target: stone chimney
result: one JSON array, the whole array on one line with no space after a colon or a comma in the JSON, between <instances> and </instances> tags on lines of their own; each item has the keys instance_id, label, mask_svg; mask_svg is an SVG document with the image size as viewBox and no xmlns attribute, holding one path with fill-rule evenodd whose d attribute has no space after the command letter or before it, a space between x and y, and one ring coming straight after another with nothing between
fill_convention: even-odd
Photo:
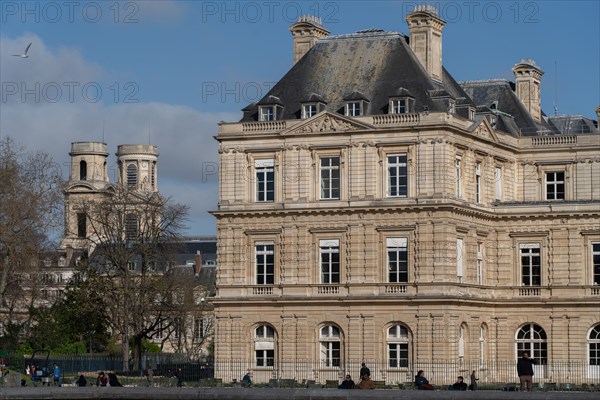
<instances>
[{"instance_id":1,"label":"stone chimney","mask_svg":"<svg viewBox=\"0 0 600 400\"><path fill-rule=\"evenodd\" d=\"M516 94L527 109L536 122L541 122L541 108L540 85L541 78L544 73L536 64L533 60L529 59L525 60L523 59L511 69L515 76Z\"/></svg>"},{"instance_id":2,"label":"stone chimney","mask_svg":"<svg viewBox=\"0 0 600 400\"><path fill-rule=\"evenodd\" d=\"M410 36L409 41L411 48L432 79L442 82L442 31L445 25L445 21L440 18L435 7L426 5L416 6L413 12L406 16L406 20L409 27L409 32Z\"/></svg>"},{"instance_id":3,"label":"stone chimney","mask_svg":"<svg viewBox=\"0 0 600 400\"><path fill-rule=\"evenodd\" d=\"M322 24L321 19L313 16L301 16L296 23L292 24L289 28L293 37L293 58L294 64L304 56L314 45L318 39L325 37L329 35L329 31L324 28Z\"/></svg>"},{"instance_id":4,"label":"stone chimney","mask_svg":"<svg viewBox=\"0 0 600 400\"><path fill-rule=\"evenodd\" d=\"M200 250L197 250L197 252L195 258L194 272L196 276L198 276L201 270L202 264L202 255Z\"/></svg>"},{"instance_id":5,"label":"stone chimney","mask_svg":"<svg viewBox=\"0 0 600 400\"><path fill-rule=\"evenodd\" d=\"M597 120L599 128L600 130L600 106L596 107L595 111L597 116Z\"/></svg>"}]
</instances>

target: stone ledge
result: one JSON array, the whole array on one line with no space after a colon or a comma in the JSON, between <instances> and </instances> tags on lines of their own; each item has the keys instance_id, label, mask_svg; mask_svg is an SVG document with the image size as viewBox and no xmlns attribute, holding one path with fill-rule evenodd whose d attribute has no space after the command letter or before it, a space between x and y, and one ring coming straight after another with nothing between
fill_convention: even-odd
<instances>
[{"instance_id":1,"label":"stone ledge","mask_svg":"<svg viewBox=\"0 0 600 400\"><path fill-rule=\"evenodd\" d=\"M138 387L134 388L94 387L75 388L69 387L46 387L40 388L22 387L18 388L0 388L0 399L53 399L76 400L97 399L102 400L127 399L186 400L190 399L199 400L277 400L281 399L296 400L357 399L379 399L409 400L417 397L421 400L436 399L454 399L513 400L517 399L562 400L566 396L571 400L577 400L598 399L599 392L512 392L490 391L465 392L433 391L387 390L364 391L360 390L316 389L237 388L158 388Z\"/></svg>"}]
</instances>

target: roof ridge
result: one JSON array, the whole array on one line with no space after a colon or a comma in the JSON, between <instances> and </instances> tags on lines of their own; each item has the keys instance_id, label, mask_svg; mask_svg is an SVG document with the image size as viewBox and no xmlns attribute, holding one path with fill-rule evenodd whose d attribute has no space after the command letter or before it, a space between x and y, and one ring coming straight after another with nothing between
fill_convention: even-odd
<instances>
[{"instance_id":1,"label":"roof ridge","mask_svg":"<svg viewBox=\"0 0 600 400\"><path fill-rule=\"evenodd\" d=\"M353 33L328 36L318 40L322 42L327 42L335 40L344 39L354 39L359 38L378 37L405 37L405 35L400 32L394 31L376 31L366 30Z\"/></svg>"}]
</instances>

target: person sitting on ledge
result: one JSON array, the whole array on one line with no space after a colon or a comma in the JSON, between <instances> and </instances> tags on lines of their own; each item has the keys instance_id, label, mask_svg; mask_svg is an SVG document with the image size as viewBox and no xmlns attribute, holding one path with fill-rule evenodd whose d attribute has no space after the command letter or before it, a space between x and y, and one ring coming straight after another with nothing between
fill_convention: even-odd
<instances>
[{"instance_id":1,"label":"person sitting on ledge","mask_svg":"<svg viewBox=\"0 0 600 400\"><path fill-rule=\"evenodd\" d=\"M249 371L243 376L242 381L242 386L244 387L248 387L252 386L252 381L251 379L252 375L251 371Z\"/></svg>"},{"instance_id":2,"label":"person sitting on ledge","mask_svg":"<svg viewBox=\"0 0 600 400\"><path fill-rule=\"evenodd\" d=\"M369 375L365 374L362 378L358 385L357 384L356 389L375 389L375 385L374 381L371 380Z\"/></svg>"},{"instance_id":3,"label":"person sitting on ledge","mask_svg":"<svg viewBox=\"0 0 600 400\"><path fill-rule=\"evenodd\" d=\"M355 389L355 382L351 379L351 375L346 375L345 380L337 387L340 389Z\"/></svg>"},{"instance_id":4,"label":"person sitting on ledge","mask_svg":"<svg viewBox=\"0 0 600 400\"><path fill-rule=\"evenodd\" d=\"M433 390L433 385L429 383L429 381L425 378L423 370L419 370L416 376L415 377L415 386L416 384L418 390Z\"/></svg>"},{"instance_id":5,"label":"person sitting on ledge","mask_svg":"<svg viewBox=\"0 0 600 400\"><path fill-rule=\"evenodd\" d=\"M466 391L467 389L467 385L464 381L464 379L462 376L458 376L457 380L454 384L450 385L449 390L460 391Z\"/></svg>"}]
</instances>

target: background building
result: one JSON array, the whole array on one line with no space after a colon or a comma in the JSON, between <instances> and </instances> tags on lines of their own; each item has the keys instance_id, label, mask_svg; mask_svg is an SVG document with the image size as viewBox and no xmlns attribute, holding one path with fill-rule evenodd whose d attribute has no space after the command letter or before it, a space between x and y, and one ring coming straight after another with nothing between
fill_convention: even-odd
<instances>
[{"instance_id":1,"label":"background building","mask_svg":"<svg viewBox=\"0 0 600 400\"><path fill-rule=\"evenodd\" d=\"M216 377L238 380L249 367L257 381L280 378L325 380L358 375L361 361L369 364L374 379L395 382L412 381L417 370L424 369L432 382L453 382L456 376L475 369L483 382L515 380L515 361L520 350L528 350L539 362L535 376L540 382L600 383L600 138L596 122L580 116L545 116L540 107L542 69L529 59L514 65L515 82L496 80L457 83L442 65L442 32L445 23L431 7L419 7L406 18L411 36L374 29L332 37L316 18L302 18L292 26L294 65L263 99L246 107L238 123L222 123L219 128L220 188L217 222L218 263L216 309Z\"/></svg>"}]
</instances>

